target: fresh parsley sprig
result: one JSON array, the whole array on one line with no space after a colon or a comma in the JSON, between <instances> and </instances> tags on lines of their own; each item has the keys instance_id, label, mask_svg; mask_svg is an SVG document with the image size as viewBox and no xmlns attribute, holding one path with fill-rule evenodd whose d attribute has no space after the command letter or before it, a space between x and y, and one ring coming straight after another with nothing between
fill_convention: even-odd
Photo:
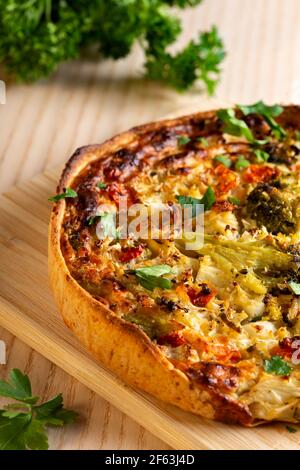
<instances>
[{"instance_id":1,"label":"fresh parsley sprig","mask_svg":"<svg viewBox=\"0 0 300 470\"><path fill-rule=\"evenodd\" d=\"M179 90L185 90L190 87L198 80L204 83L209 93L213 93L221 73L220 65L225 55L223 44L215 27L206 32L200 33L197 39L191 41L180 51L174 54L169 53L169 46L175 43L182 29L181 19L172 14L170 7L187 8L200 4L202 0L100 0L78 1L66 0L62 1L46 0L23 1L17 0L0 0L0 60L8 73L20 80L33 81L53 73L61 62L80 57L90 48L99 51L99 57L118 59L128 55L136 42L140 43L145 55L144 71L147 77L154 80L159 80Z\"/></svg>"},{"instance_id":2,"label":"fresh parsley sprig","mask_svg":"<svg viewBox=\"0 0 300 470\"><path fill-rule=\"evenodd\" d=\"M96 186L100 189L105 189L107 188L107 184L103 182L98 182Z\"/></svg>"},{"instance_id":3,"label":"fresh parsley sprig","mask_svg":"<svg viewBox=\"0 0 300 470\"><path fill-rule=\"evenodd\" d=\"M189 136L182 135L177 137L177 144L180 146L184 146L188 144L190 141L191 143L191 138L187 137Z\"/></svg>"},{"instance_id":4,"label":"fresh parsley sprig","mask_svg":"<svg viewBox=\"0 0 300 470\"><path fill-rule=\"evenodd\" d=\"M271 359L267 360L265 360L264 364L264 368L266 372L270 374L282 376L287 376L291 374L292 368L282 357L276 355L271 357Z\"/></svg>"},{"instance_id":5,"label":"fresh parsley sprig","mask_svg":"<svg viewBox=\"0 0 300 470\"><path fill-rule=\"evenodd\" d=\"M240 199L232 196L229 196L228 199L228 201L234 205L239 206L241 205L241 203Z\"/></svg>"},{"instance_id":6,"label":"fresh parsley sprig","mask_svg":"<svg viewBox=\"0 0 300 470\"><path fill-rule=\"evenodd\" d=\"M78 195L76 191L71 188L67 187L63 192L63 193L58 194L49 198L48 200L52 202L56 202L62 199L69 198L76 198Z\"/></svg>"},{"instance_id":7,"label":"fresh parsley sprig","mask_svg":"<svg viewBox=\"0 0 300 470\"><path fill-rule=\"evenodd\" d=\"M203 137L199 137L195 140L198 142L203 146L201 147L207 148L209 146L209 142L207 138Z\"/></svg>"},{"instance_id":8,"label":"fresh parsley sprig","mask_svg":"<svg viewBox=\"0 0 300 470\"><path fill-rule=\"evenodd\" d=\"M211 209L216 200L215 194L213 190L209 185L205 193L201 199L195 198L189 196L177 195L176 198L179 204L184 207L190 205L192 206L192 217L196 217L198 214L198 208L197 206L201 204L204 206L204 211L207 211Z\"/></svg>"},{"instance_id":9,"label":"fresh parsley sprig","mask_svg":"<svg viewBox=\"0 0 300 470\"><path fill-rule=\"evenodd\" d=\"M48 426L60 427L66 424L71 423L75 420L77 415L74 411L68 410L63 408L63 398L60 393L50 400L41 404L37 404L39 400L39 396L33 396L29 378L16 368L10 371L8 382L0 380L0 396L16 400L16 402L8 404L0 411L0 450L47 450L49 446L46 428Z\"/></svg>"},{"instance_id":10,"label":"fresh parsley sprig","mask_svg":"<svg viewBox=\"0 0 300 470\"><path fill-rule=\"evenodd\" d=\"M228 134L239 137L244 137L250 142L254 142L255 140L251 130L246 123L242 120L236 117L234 109L228 108L230 109L222 109L217 112L217 116L223 123L223 131Z\"/></svg>"},{"instance_id":11,"label":"fresh parsley sprig","mask_svg":"<svg viewBox=\"0 0 300 470\"><path fill-rule=\"evenodd\" d=\"M262 163L267 162L270 156L268 153L260 149L254 149L253 152L256 158L256 160L258 163Z\"/></svg>"},{"instance_id":12,"label":"fresh parsley sprig","mask_svg":"<svg viewBox=\"0 0 300 470\"><path fill-rule=\"evenodd\" d=\"M245 155L239 155L235 163L235 170L241 170L248 167L250 164L250 162L243 156Z\"/></svg>"},{"instance_id":13,"label":"fresh parsley sprig","mask_svg":"<svg viewBox=\"0 0 300 470\"><path fill-rule=\"evenodd\" d=\"M230 157L228 155L224 154L220 155L218 155L214 157L214 161L221 164L227 168L230 168L232 163Z\"/></svg>"},{"instance_id":14,"label":"fresh parsley sprig","mask_svg":"<svg viewBox=\"0 0 300 470\"><path fill-rule=\"evenodd\" d=\"M168 274L172 273L172 268L168 265L161 265L147 266L128 271L129 274L134 274L141 285L148 290L152 290L157 287L164 289L171 289L172 285L171 280L166 278L162 277L164 274Z\"/></svg>"},{"instance_id":15,"label":"fresh parsley sprig","mask_svg":"<svg viewBox=\"0 0 300 470\"><path fill-rule=\"evenodd\" d=\"M286 131L276 122L274 118L279 116L283 112L283 108L278 104L272 105L266 105L263 101L259 101L252 105L236 105L241 110L244 115L254 114L258 114L264 117L265 120L269 125L272 130L274 136L279 139L286 137Z\"/></svg>"},{"instance_id":16,"label":"fresh parsley sprig","mask_svg":"<svg viewBox=\"0 0 300 470\"><path fill-rule=\"evenodd\" d=\"M254 148L264 145L268 140L257 140L255 139L251 130L245 121L236 117L235 109L229 108L220 110L217 113L218 118L223 122L223 132L238 137L244 137L251 143ZM282 113L283 109L280 105L269 106L260 101L252 105L247 106L243 105L237 105L237 108L246 116L253 113L262 115L271 128L273 135L279 139L286 137L286 131L273 119Z\"/></svg>"}]
</instances>

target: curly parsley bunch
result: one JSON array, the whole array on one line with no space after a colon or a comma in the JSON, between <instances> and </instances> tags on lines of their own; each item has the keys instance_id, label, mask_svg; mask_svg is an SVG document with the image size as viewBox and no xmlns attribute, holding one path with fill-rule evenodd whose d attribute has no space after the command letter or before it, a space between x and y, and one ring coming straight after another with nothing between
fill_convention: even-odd
<instances>
[{"instance_id":1,"label":"curly parsley bunch","mask_svg":"<svg viewBox=\"0 0 300 470\"><path fill-rule=\"evenodd\" d=\"M134 43L138 40L145 52L145 74L148 78L161 81L179 90L185 90L192 86L195 81L202 80L206 86L209 93L213 93L220 76L220 66L225 54L222 42L215 27L208 31L199 34L198 40L190 41L185 48L176 54L172 54L167 50L176 40L181 31L181 20L174 15L170 7L186 8L199 4L203 0L29 0L0 0L0 60L9 74L22 81L33 81L50 74L55 70L60 62L80 57L87 46L98 45L99 53L104 57L118 59L128 55Z\"/></svg>"}]
</instances>

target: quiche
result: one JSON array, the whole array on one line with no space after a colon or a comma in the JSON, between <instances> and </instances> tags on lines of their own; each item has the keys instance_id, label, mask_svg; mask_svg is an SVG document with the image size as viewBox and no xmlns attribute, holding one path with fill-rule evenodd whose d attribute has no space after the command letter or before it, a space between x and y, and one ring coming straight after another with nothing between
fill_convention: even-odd
<instances>
[{"instance_id":1,"label":"quiche","mask_svg":"<svg viewBox=\"0 0 300 470\"><path fill-rule=\"evenodd\" d=\"M146 124L122 133L100 145L89 145L78 149L66 164L57 189L49 228L49 262L50 282L56 302L66 324L97 359L127 383L167 402L206 418L250 426L275 420L296 423L300 421L300 181L300 108L296 106L269 106L261 101L252 105L217 110ZM164 223L158 223L156 233L140 230L146 223L150 208L157 212L161 206L168 207L170 227L182 228L175 217L177 209L193 208L189 216L192 235L183 229L178 237L173 229L166 233ZM130 218L130 210L135 204L146 208L146 217L136 225L137 231L124 234L120 219L121 212ZM193 231L198 214L203 222L202 243L187 245L186 240L198 235L197 228ZM125 199L127 210L119 208ZM193 209L198 207L203 208L200 215Z\"/></svg>"}]
</instances>

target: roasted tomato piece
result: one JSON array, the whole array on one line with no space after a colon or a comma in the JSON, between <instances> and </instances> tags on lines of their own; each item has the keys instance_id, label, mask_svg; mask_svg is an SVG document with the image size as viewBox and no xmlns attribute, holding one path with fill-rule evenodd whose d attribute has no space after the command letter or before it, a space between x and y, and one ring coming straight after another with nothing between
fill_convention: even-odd
<instances>
[{"instance_id":1,"label":"roasted tomato piece","mask_svg":"<svg viewBox=\"0 0 300 470\"><path fill-rule=\"evenodd\" d=\"M174 331L169 333L158 338L157 342L161 345L169 344L173 347L177 347L182 345L186 343L181 331Z\"/></svg>"},{"instance_id":2,"label":"roasted tomato piece","mask_svg":"<svg viewBox=\"0 0 300 470\"><path fill-rule=\"evenodd\" d=\"M205 307L208 303L216 294L216 290L211 288L205 283L204 283L197 289L192 287L188 287L187 292L188 295L190 299L193 304L194 305L198 307Z\"/></svg>"},{"instance_id":3,"label":"roasted tomato piece","mask_svg":"<svg viewBox=\"0 0 300 470\"><path fill-rule=\"evenodd\" d=\"M279 171L277 168L268 166L266 165L259 165L253 164L248 167L245 171L243 175L245 180L250 183L259 182L265 182L274 179L279 176Z\"/></svg>"},{"instance_id":4,"label":"roasted tomato piece","mask_svg":"<svg viewBox=\"0 0 300 470\"><path fill-rule=\"evenodd\" d=\"M126 247L122 248L122 252L119 257L120 261L123 262L128 262L138 257L142 253L144 249L142 245L140 245L136 247Z\"/></svg>"},{"instance_id":5,"label":"roasted tomato piece","mask_svg":"<svg viewBox=\"0 0 300 470\"><path fill-rule=\"evenodd\" d=\"M218 182L216 188L216 194L219 195L225 194L237 186L238 180L238 175L233 171L225 167L224 165L220 164L215 169L215 175L217 176Z\"/></svg>"},{"instance_id":6,"label":"roasted tomato piece","mask_svg":"<svg viewBox=\"0 0 300 470\"><path fill-rule=\"evenodd\" d=\"M215 202L212 209L217 212L219 213L222 212L233 211L236 207L236 206L227 200L219 200Z\"/></svg>"},{"instance_id":7,"label":"roasted tomato piece","mask_svg":"<svg viewBox=\"0 0 300 470\"><path fill-rule=\"evenodd\" d=\"M128 206L132 205L135 201L134 195L132 191L124 186L123 184L115 182L113 182L107 186L106 191L108 195L111 200L118 204L120 203L120 198L127 198L127 204Z\"/></svg>"},{"instance_id":8,"label":"roasted tomato piece","mask_svg":"<svg viewBox=\"0 0 300 470\"><path fill-rule=\"evenodd\" d=\"M294 353L296 353L297 359L300 360L300 336L295 336L293 337L289 337L285 338L279 343L278 347L273 348L272 353L273 355L277 355L282 357L286 359L291 359Z\"/></svg>"},{"instance_id":9,"label":"roasted tomato piece","mask_svg":"<svg viewBox=\"0 0 300 470\"><path fill-rule=\"evenodd\" d=\"M232 362L236 363L241 360L241 355L238 349L232 348L228 343L228 339L225 337L220 337L206 344L206 352L214 355L218 360Z\"/></svg>"}]
</instances>

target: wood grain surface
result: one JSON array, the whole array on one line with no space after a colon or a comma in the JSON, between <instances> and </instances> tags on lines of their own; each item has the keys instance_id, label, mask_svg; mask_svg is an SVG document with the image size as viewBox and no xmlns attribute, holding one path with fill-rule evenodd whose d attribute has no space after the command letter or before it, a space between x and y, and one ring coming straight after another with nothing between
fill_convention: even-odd
<instances>
[{"instance_id":1,"label":"wood grain surface","mask_svg":"<svg viewBox=\"0 0 300 470\"><path fill-rule=\"evenodd\" d=\"M38 173L56 166L66 160L77 146L100 141L133 125L157 118L185 106L211 106L200 87L182 96L158 85L140 80L142 59L140 51L137 47L127 59L114 63L110 61L98 63L78 62L63 65L52 78L30 86L7 84L7 105L0 105L0 192L7 191L11 186L28 180ZM300 102L300 0L206 0L202 5L183 14L185 27L182 42L195 35L198 30L216 23L225 42L228 53L216 99L234 102L251 102L261 98L269 102ZM45 398L58 391L64 391L67 405L79 410L82 418L78 424L50 434L51 447L62 449L77 448L100 449L168 448L164 443L76 381L6 331L0 328L0 339L6 341L8 349L8 364L0 367L0 378L5 377L10 367L19 367L30 373L36 392ZM32 210L37 218L42 209L37 190L36 202ZM5 231L3 224L0 219L0 228Z\"/></svg>"}]
</instances>

